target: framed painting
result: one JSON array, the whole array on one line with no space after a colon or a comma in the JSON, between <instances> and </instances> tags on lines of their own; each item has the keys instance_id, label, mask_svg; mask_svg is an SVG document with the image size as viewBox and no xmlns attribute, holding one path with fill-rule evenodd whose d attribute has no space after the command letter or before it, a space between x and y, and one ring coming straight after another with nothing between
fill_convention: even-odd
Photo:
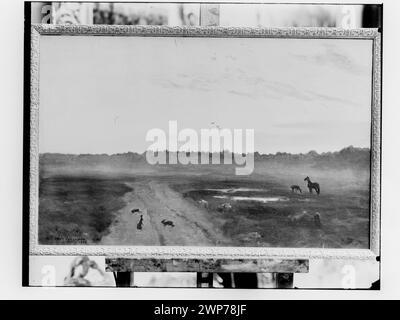
<instances>
[{"instance_id":1,"label":"framed painting","mask_svg":"<svg viewBox=\"0 0 400 320\"><path fill-rule=\"evenodd\" d=\"M91 255L172 258L346 258L369 259L379 256L380 239L381 74L381 33L376 29L295 28L236 28L212 27L31 25L31 46L29 121L29 176L24 177L29 185L29 249L31 255Z\"/></svg>"}]
</instances>

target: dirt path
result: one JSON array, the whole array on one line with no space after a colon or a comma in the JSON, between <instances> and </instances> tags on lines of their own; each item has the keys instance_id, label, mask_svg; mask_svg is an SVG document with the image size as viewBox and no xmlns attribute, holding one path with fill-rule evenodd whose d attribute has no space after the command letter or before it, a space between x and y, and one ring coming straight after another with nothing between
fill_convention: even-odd
<instances>
[{"instance_id":1,"label":"dirt path","mask_svg":"<svg viewBox=\"0 0 400 320\"><path fill-rule=\"evenodd\" d=\"M101 239L100 245L170 245L203 246L220 246L227 242L222 235L222 231L218 227L213 225L207 217L208 213L186 200L178 193L169 188L167 184L162 182L146 179L141 179L134 182L126 183L134 190L125 195L124 199L127 205L119 211L116 219L110 229L110 233ZM160 222L164 219L170 220L174 223L174 227L169 226L165 226ZM137 226L140 220L140 215L143 215L143 220L142 229L138 229ZM130 213L133 208L139 208L141 213Z\"/></svg>"}]
</instances>

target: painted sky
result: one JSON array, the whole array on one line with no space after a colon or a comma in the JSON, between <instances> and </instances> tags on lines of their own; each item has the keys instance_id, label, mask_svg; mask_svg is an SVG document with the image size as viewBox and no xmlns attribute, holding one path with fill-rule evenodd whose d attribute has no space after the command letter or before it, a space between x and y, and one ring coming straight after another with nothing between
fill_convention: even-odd
<instances>
[{"instance_id":1,"label":"painted sky","mask_svg":"<svg viewBox=\"0 0 400 320\"><path fill-rule=\"evenodd\" d=\"M231 39L120 37L42 36L40 63L40 120L39 136L40 152L81 153L100 153L143 152L151 144L144 139L148 130L154 128L168 129L168 120L178 120L178 129L191 128L198 130L210 127L212 121L225 128L255 129L255 150L263 153L323 151L335 151L347 146L370 147L371 80L372 68L372 40L306 39Z\"/></svg>"}]
</instances>

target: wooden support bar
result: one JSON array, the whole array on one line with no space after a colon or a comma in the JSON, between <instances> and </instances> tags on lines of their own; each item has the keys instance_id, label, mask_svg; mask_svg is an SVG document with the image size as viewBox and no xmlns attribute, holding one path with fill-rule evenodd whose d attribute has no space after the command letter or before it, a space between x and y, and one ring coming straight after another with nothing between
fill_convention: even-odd
<instances>
[{"instance_id":1,"label":"wooden support bar","mask_svg":"<svg viewBox=\"0 0 400 320\"><path fill-rule=\"evenodd\" d=\"M234 278L235 288L252 289L258 288L258 284L257 273L234 273Z\"/></svg>"},{"instance_id":2,"label":"wooden support bar","mask_svg":"<svg viewBox=\"0 0 400 320\"><path fill-rule=\"evenodd\" d=\"M213 287L213 273L206 273L198 272L197 275L197 287L199 288L203 287L203 284L207 284L208 289Z\"/></svg>"},{"instance_id":3,"label":"wooden support bar","mask_svg":"<svg viewBox=\"0 0 400 320\"><path fill-rule=\"evenodd\" d=\"M309 269L309 261L306 259L200 259L145 259L123 258L111 258L106 257L106 271L111 272L205 272L210 272L221 273L225 272L234 273L240 272L263 273L307 273Z\"/></svg>"},{"instance_id":4,"label":"wooden support bar","mask_svg":"<svg viewBox=\"0 0 400 320\"><path fill-rule=\"evenodd\" d=\"M222 284L224 288L233 288L234 282L233 283L235 273L218 273L218 275L222 280Z\"/></svg>"},{"instance_id":5,"label":"wooden support bar","mask_svg":"<svg viewBox=\"0 0 400 320\"><path fill-rule=\"evenodd\" d=\"M293 288L294 273L276 273L276 288L285 289Z\"/></svg>"},{"instance_id":6,"label":"wooden support bar","mask_svg":"<svg viewBox=\"0 0 400 320\"><path fill-rule=\"evenodd\" d=\"M115 272L114 275L114 277L116 284L117 287L128 287L133 286L133 273L129 272Z\"/></svg>"}]
</instances>

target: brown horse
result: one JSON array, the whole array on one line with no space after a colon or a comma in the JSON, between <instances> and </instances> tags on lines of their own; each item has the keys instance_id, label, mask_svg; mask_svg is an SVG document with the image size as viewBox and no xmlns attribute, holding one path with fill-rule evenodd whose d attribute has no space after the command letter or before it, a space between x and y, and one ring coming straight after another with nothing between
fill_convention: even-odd
<instances>
[{"instance_id":1,"label":"brown horse","mask_svg":"<svg viewBox=\"0 0 400 320\"><path fill-rule=\"evenodd\" d=\"M307 185L308 188L310 193L312 193L312 191L314 188L316 192L319 196L320 192L320 188L319 183L315 182L312 182L308 176L303 180L308 182Z\"/></svg>"}]
</instances>

